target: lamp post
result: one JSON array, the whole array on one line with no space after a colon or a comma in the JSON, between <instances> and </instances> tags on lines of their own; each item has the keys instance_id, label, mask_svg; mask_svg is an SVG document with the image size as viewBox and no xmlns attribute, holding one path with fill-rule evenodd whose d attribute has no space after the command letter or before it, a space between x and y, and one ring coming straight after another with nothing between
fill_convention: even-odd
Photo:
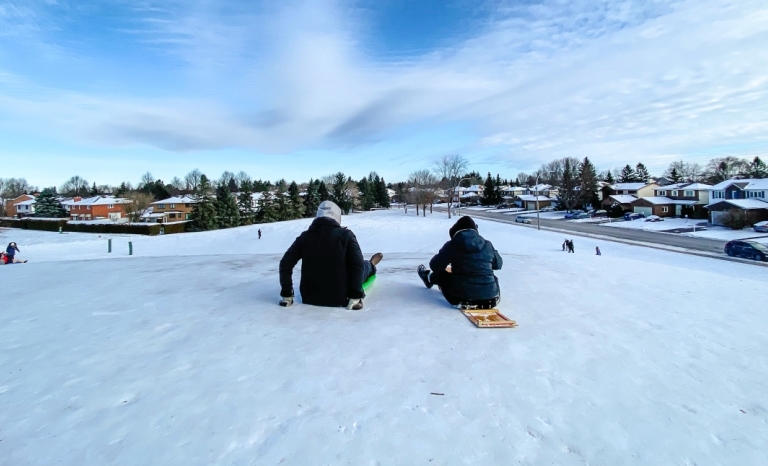
<instances>
[{"instance_id":1,"label":"lamp post","mask_svg":"<svg viewBox=\"0 0 768 466\"><path fill-rule=\"evenodd\" d=\"M460 195L457 195L458 201L458 215L461 216L461 204ZM459 188L462 181L466 180L470 180L469 176L464 178L460 179L456 187Z\"/></svg>"}]
</instances>

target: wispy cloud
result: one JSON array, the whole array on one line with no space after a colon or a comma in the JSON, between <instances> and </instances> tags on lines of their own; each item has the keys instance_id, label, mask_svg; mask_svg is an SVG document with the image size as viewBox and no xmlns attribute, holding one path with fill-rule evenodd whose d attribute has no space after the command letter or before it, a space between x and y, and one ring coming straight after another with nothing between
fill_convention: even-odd
<instances>
[{"instance_id":1,"label":"wispy cloud","mask_svg":"<svg viewBox=\"0 0 768 466\"><path fill-rule=\"evenodd\" d=\"M641 160L662 165L672 158L712 156L705 148L720 147L742 156L768 147L768 6L761 0L600 1L543 1L521 6L516 2L488 2L486 21L476 25L472 37L449 47L399 59L372 55L364 42L367 17L347 2L295 2L247 7L207 1L132 5L130 26L119 30L159 57L172 57L178 65L168 66L168 82L193 83L171 98L48 89L38 93L31 77L23 89L0 82L0 116L14 117L20 130L42 127L61 138L78 138L102 145L148 145L172 151L209 150L234 147L249 148L268 153L289 153L300 150L343 150L375 143L380 147L405 128L416 126L437 135L465 122L476 143L458 148L508 168L522 168L564 155L588 156L603 166ZM0 9L0 25L11 15ZM14 13L31 17L38 13Z\"/></svg>"}]
</instances>

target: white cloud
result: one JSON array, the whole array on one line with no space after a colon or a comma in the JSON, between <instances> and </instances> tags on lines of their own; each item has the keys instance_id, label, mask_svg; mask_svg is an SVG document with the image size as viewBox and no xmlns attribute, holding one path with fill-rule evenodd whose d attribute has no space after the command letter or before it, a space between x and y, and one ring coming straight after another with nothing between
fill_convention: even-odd
<instances>
[{"instance_id":1,"label":"white cloud","mask_svg":"<svg viewBox=\"0 0 768 466\"><path fill-rule=\"evenodd\" d=\"M84 138L105 145L146 144L175 151L243 147L268 152L344 148L373 141L384 142L398 129L418 124L439 133L441 125L469 122L476 133L477 144L459 149L496 153L490 159L512 168L565 156L589 157L603 167L639 161L664 165L672 158L711 157L714 149L745 156L768 145L768 5L760 0L694 0L676 2L604 1L546 2L526 7L499 7L492 19L473 37L458 46L399 61L368 56L361 31L366 25L346 5L333 2L286 3L280 10L224 8L213 2L199 2L161 9L144 4L135 34L143 42L182 59L187 65L185 73L196 78L202 94L163 100L136 95L89 95L62 90L37 91L33 85L13 96L0 88L0 116L13 117L20 130L34 121L59 136Z\"/></svg>"}]
</instances>

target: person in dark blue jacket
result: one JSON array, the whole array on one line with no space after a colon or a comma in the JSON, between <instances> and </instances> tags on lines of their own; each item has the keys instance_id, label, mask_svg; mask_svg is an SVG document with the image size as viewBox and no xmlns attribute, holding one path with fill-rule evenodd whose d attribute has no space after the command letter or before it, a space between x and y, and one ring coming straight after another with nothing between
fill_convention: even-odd
<instances>
[{"instance_id":1,"label":"person in dark blue jacket","mask_svg":"<svg viewBox=\"0 0 768 466\"><path fill-rule=\"evenodd\" d=\"M423 265L418 266L418 274L428 289L437 284L446 299L451 305L462 307L488 309L495 307L500 302L500 287L493 271L502 269L502 259L491 243L479 235L477 224L468 216L463 216L449 229L450 239L430 261L431 271Z\"/></svg>"}]
</instances>

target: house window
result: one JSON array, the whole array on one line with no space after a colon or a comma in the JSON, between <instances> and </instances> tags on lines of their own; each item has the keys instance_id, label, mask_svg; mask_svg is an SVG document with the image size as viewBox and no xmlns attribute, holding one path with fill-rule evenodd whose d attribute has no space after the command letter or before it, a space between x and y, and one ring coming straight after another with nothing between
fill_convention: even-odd
<instances>
[{"instance_id":1,"label":"house window","mask_svg":"<svg viewBox=\"0 0 768 466\"><path fill-rule=\"evenodd\" d=\"M188 208L192 205L189 203L185 203L185 207Z\"/></svg>"},{"instance_id":2,"label":"house window","mask_svg":"<svg viewBox=\"0 0 768 466\"><path fill-rule=\"evenodd\" d=\"M173 208L171 209L175 208L175 204L170 204L170 208Z\"/></svg>"},{"instance_id":3,"label":"house window","mask_svg":"<svg viewBox=\"0 0 768 466\"><path fill-rule=\"evenodd\" d=\"M674 197L678 196L678 191L676 190L672 190L672 196Z\"/></svg>"},{"instance_id":4,"label":"house window","mask_svg":"<svg viewBox=\"0 0 768 466\"><path fill-rule=\"evenodd\" d=\"M667 206L663 206L662 209L662 213L668 213L668 208Z\"/></svg>"},{"instance_id":5,"label":"house window","mask_svg":"<svg viewBox=\"0 0 768 466\"><path fill-rule=\"evenodd\" d=\"M694 195L695 195L693 190L685 190L684 192L684 196L687 197L694 197Z\"/></svg>"},{"instance_id":6,"label":"house window","mask_svg":"<svg viewBox=\"0 0 768 466\"><path fill-rule=\"evenodd\" d=\"M110 209L114 208L114 206L115 205L111 204L109 205L108 206L109 210Z\"/></svg>"},{"instance_id":7,"label":"house window","mask_svg":"<svg viewBox=\"0 0 768 466\"><path fill-rule=\"evenodd\" d=\"M667 195L665 190L660 190L662 191L658 191L658 196L662 196L662 197Z\"/></svg>"},{"instance_id":8,"label":"house window","mask_svg":"<svg viewBox=\"0 0 768 466\"><path fill-rule=\"evenodd\" d=\"M160 209L164 209L165 208L165 204L158 204L158 208Z\"/></svg>"}]
</instances>

